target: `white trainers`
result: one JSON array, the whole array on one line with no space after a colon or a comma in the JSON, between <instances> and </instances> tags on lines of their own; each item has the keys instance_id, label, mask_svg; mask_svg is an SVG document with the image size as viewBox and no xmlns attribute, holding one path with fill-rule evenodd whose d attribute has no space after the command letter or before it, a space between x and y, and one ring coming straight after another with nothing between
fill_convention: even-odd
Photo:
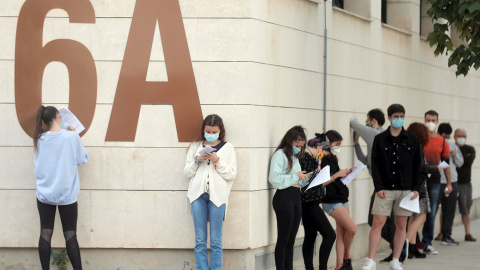
<instances>
[{"instance_id":1,"label":"white trainers","mask_svg":"<svg viewBox=\"0 0 480 270\"><path fill-rule=\"evenodd\" d=\"M403 270L403 268L402 268L400 263L398 259L394 258L393 260L392 258L392 262L391 260L389 264L389 269L392 270Z\"/></svg>"},{"instance_id":2,"label":"white trainers","mask_svg":"<svg viewBox=\"0 0 480 270\"><path fill-rule=\"evenodd\" d=\"M431 245L427 245L424 249L424 254L434 255L438 255L438 251L436 251L434 247Z\"/></svg>"},{"instance_id":3,"label":"white trainers","mask_svg":"<svg viewBox=\"0 0 480 270\"><path fill-rule=\"evenodd\" d=\"M376 265L375 261L367 257L366 259L365 257L365 262L361 269L364 270L376 270Z\"/></svg>"}]
</instances>

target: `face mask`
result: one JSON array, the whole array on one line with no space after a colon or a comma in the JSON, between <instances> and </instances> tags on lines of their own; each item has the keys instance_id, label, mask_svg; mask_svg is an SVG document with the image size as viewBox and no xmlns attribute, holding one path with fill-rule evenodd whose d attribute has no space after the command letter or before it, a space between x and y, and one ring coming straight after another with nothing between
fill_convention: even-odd
<instances>
[{"instance_id":1,"label":"face mask","mask_svg":"<svg viewBox=\"0 0 480 270\"><path fill-rule=\"evenodd\" d=\"M393 119L392 123L393 127L398 128L399 128L403 127L404 123L404 119L400 118L397 118Z\"/></svg>"},{"instance_id":2,"label":"face mask","mask_svg":"<svg viewBox=\"0 0 480 270\"><path fill-rule=\"evenodd\" d=\"M461 146L465 145L466 141L466 138L464 137L460 137L457 139L457 143L460 147Z\"/></svg>"},{"instance_id":3,"label":"face mask","mask_svg":"<svg viewBox=\"0 0 480 270\"><path fill-rule=\"evenodd\" d=\"M430 132L434 132L436 127L436 124L433 122L428 122L425 124L427 128L428 128Z\"/></svg>"},{"instance_id":4,"label":"face mask","mask_svg":"<svg viewBox=\"0 0 480 270\"><path fill-rule=\"evenodd\" d=\"M213 134L204 133L204 136L207 141L211 143L216 142L214 141L218 140L219 136L219 133Z\"/></svg>"},{"instance_id":5,"label":"face mask","mask_svg":"<svg viewBox=\"0 0 480 270\"><path fill-rule=\"evenodd\" d=\"M64 127L64 122L62 120L61 125L62 130Z\"/></svg>"},{"instance_id":6,"label":"face mask","mask_svg":"<svg viewBox=\"0 0 480 270\"><path fill-rule=\"evenodd\" d=\"M296 154L300 153L301 150L294 146L292 146L294 155L298 155Z\"/></svg>"},{"instance_id":7,"label":"face mask","mask_svg":"<svg viewBox=\"0 0 480 270\"><path fill-rule=\"evenodd\" d=\"M330 148L330 152L334 155L336 155L340 154L341 150L339 147L340 146L334 146Z\"/></svg>"}]
</instances>

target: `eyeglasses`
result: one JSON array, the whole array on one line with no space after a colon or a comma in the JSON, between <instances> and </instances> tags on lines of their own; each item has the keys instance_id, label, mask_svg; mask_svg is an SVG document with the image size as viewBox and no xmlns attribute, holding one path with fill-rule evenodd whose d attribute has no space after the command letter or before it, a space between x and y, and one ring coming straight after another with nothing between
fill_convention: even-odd
<instances>
[{"instance_id":1,"label":"eyeglasses","mask_svg":"<svg viewBox=\"0 0 480 270\"><path fill-rule=\"evenodd\" d=\"M392 115L391 118L394 119L398 119L399 118L404 119L405 117L405 115Z\"/></svg>"}]
</instances>

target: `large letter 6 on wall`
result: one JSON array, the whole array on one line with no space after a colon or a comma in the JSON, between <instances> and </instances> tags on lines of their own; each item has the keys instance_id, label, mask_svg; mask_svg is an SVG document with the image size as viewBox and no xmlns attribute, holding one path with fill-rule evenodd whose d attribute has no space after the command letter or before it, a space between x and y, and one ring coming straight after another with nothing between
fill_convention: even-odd
<instances>
[{"instance_id":1,"label":"large letter 6 on wall","mask_svg":"<svg viewBox=\"0 0 480 270\"><path fill-rule=\"evenodd\" d=\"M201 127L203 119L189 52L178 0L137 0L125 53L106 137L106 141L134 141L140 110L141 104L172 104L179 142L188 142L194 140ZM162 44L164 49L165 63L168 76L168 82L147 82L146 79L155 28L157 20L160 28Z\"/></svg>"},{"instance_id":2,"label":"large letter 6 on wall","mask_svg":"<svg viewBox=\"0 0 480 270\"><path fill-rule=\"evenodd\" d=\"M64 39L53 40L42 47L44 21L48 12L53 9L61 9L67 11L71 23L95 23L95 15L93 7L89 0L27 0L22 7L18 19L16 38L15 61L15 102L18 120L23 129L32 138L35 126L35 115L38 108L42 103L42 82L44 70L47 64L53 61L63 62L68 69L70 86L69 93L69 108L79 119L86 128L81 135L87 131L91 124L95 111L97 92L97 79L95 63L91 54L87 48L77 41Z\"/></svg>"}]
</instances>

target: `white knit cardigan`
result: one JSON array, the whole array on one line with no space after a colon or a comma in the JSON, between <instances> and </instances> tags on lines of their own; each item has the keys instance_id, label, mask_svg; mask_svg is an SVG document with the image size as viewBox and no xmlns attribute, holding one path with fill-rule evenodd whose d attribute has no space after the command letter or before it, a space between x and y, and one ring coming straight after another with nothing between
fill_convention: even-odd
<instances>
[{"instance_id":1,"label":"white knit cardigan","mask_svg":"<svg viewBox=\"0 0 480 270\"><path fill-rule=\"evenodd\" d=\"M235 150L232 144L228 142L217 152L219 159L217 163L211 162L208 166L208 160L203 161L198 165L195 161L195 157L203 147L202 142L196 142L191 144L186 157L186 164L184 168L184 174L186 178L190 179L190 182L187 194L190 204L201 196L205 191L205 187L208 180L209 184L209 189L210 199L218 208L223 204L228 205L228 199L234 179L236 178L237 172L237 166Z\"/></svg>"}]
</instances>

